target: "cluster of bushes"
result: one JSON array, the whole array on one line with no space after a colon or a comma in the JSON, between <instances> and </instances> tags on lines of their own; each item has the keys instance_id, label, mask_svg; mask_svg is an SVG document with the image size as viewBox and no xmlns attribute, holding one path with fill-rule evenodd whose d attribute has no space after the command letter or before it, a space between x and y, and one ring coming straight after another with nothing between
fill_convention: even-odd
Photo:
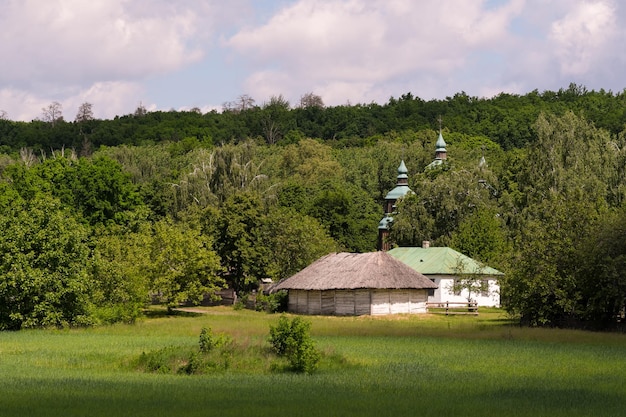
<instances>
[{"instance_id":1,"label":"cluster of bushes","mask_svg":"<svg viewBox=\"0 0 626 417\"><path fill-rule=\"evenodd\" d=\"M178 346L170 346L154 351L141 354L135 364L136 368L145 372L183 374L191 375L212 373L233 369L251 371L291 371L299 373L311 373L316 370L322 356L321 352L317 349L310 335L310 323L299 317L291 319L283 315L276 326L270 325L269 348L262 346L240 346L230 336L223 334L214 334L210 328L202 328L197 348Z\"/></svg>"}]
</instances>

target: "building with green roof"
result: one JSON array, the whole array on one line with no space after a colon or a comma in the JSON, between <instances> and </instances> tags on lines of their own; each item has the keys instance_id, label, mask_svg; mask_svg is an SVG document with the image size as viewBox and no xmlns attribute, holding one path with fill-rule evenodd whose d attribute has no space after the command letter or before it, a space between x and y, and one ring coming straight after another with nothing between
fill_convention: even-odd
<instances>
[{"instance_id":1,"label":"building with green roof","mask_svg":"<svg viewBox=\"0 0 626 417\"><path fill-rule=\"evenodd\" d=\"M498 281L504 274L497 270L481 263L449 247L430 247L429 242L424 242L422 247L397 247L387 251L390 255L432 280L439 287L429 296L428 303L466 302L470 299L480 306L500 306L500 290ZM462 279L467 283L472 283L472 287L476 288L475 293L471 293L467 288L460 290L454 288Z\"/></svg>"}]
</instances>

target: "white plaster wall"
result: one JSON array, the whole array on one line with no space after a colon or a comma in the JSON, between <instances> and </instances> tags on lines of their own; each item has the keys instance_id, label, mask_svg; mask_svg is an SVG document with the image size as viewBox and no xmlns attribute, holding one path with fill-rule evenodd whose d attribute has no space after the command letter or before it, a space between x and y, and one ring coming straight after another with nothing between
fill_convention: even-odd
<instances>
[{"instance_id":1,"label":"white plaster wall","mask_svg":"<svg viewBox=\"0 0 626 417\"><path fill-rule=\"evenodd\" d=\"M467 302L468 292L465 290L461 292L461 295L455 295L453 291L450 289L454 283L454 279L449 277L435 276L429 276L438 286L433 296L429 296L428 301L430 303L459 302ZM488 282L489 292L489 296L483 296L480 294L472 294L472 299L476 301L479 307L500 307L500 289L497 280L493 279L489 279Z\"/></svg>"}]
</instances>

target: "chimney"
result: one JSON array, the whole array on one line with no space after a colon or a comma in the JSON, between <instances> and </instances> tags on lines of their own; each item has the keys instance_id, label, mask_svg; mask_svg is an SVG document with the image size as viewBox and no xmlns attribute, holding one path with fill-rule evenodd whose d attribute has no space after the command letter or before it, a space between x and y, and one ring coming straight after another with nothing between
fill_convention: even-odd
<instances>
[{"instance_id":1,"label":"chimney","mask_svg":"<svg viewBox=\"0 0 626 417\"><path fill-rule=\"evenodd\" d=\"M430 246L430 241L426 240L425 239L422 243L422 248L429 248Z\"/></svg>"}]
</instances>

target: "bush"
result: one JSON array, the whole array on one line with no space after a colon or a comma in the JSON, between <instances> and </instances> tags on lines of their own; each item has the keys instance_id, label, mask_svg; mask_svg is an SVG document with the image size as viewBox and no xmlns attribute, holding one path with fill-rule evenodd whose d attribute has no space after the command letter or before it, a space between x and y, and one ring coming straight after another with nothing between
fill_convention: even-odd
<instances>
[{"instance_id":1,"label":"bush","mask_svg":"<svg viewBox=\"0 0 626 417\"><path fill-rule=\"evenodd\" d=\"M259 292L256 297L255 308L258 311L264 311L269 313L284 312L287 310L288 296L286 291L280 291L278 292L267 295L262 292Z\"/></svg>"},{"instance_id":2,"label":"bush","mask_svg":"<svg viewBox=\"0 0 626 417\"><path fill-rule=\"evenodd\" d=\"M179 365L182 361L183 358L190 354L186 348L177 346L169 346L158 350L146 353L147 352L142 353L137 362L137 367L148 372L161 373L171 373L174 371L178 370Z\"/></svg>"},{"instance_id":3,"label":"bush","mask_svg":"<svg viewBox=\"0 0 626 417\"><path fill-rule=\"evenodd\" d=\"M320 353L315 347L314 343L309 334L311 323L297 316L291 320L283 315L276 326L270 325L270 334L269 341L274 352L279 356L285 357L289 362L291 370L298 372L312 373L317 367L321 357Z\"/></svg>"},{"instance_id":4,"label":"bush","mask_svg":"<svg viewBox=\"0 0 626 417\"><path fill-rule=\"evenodd\" d=\"M233 305L234 310L238 311L246 308L248 302L249 296L248 294L245 294L238 297L236 302Z\"/></svg>"},{"instance_id":5,"label":"bush","mask_svg":"<svg viewBox=\"0 0 626 417\"><path fill-rule=\"evenodd\" d=\"M147 372L171 374L201 374L229 369L233 346L232 339L227 335L214 335L210 328L202 328L199 339L199 350L184 346L171 346L147 353L143 352L136 362L136 368Z\"/></svg>"},{"instance_id":6,"label":"bush","mask_svg":"<svg viewBox=\"0 0 626 417\"><path fill-rule=\"evenodd\" d=\"M199 340L200 353L207 353L211 351L215 348L220 347L230 342L230 338L226 335L217 335L217 336L213 334L211 328L202 328L200 333Z\"/></svg>"}]
</instances>

